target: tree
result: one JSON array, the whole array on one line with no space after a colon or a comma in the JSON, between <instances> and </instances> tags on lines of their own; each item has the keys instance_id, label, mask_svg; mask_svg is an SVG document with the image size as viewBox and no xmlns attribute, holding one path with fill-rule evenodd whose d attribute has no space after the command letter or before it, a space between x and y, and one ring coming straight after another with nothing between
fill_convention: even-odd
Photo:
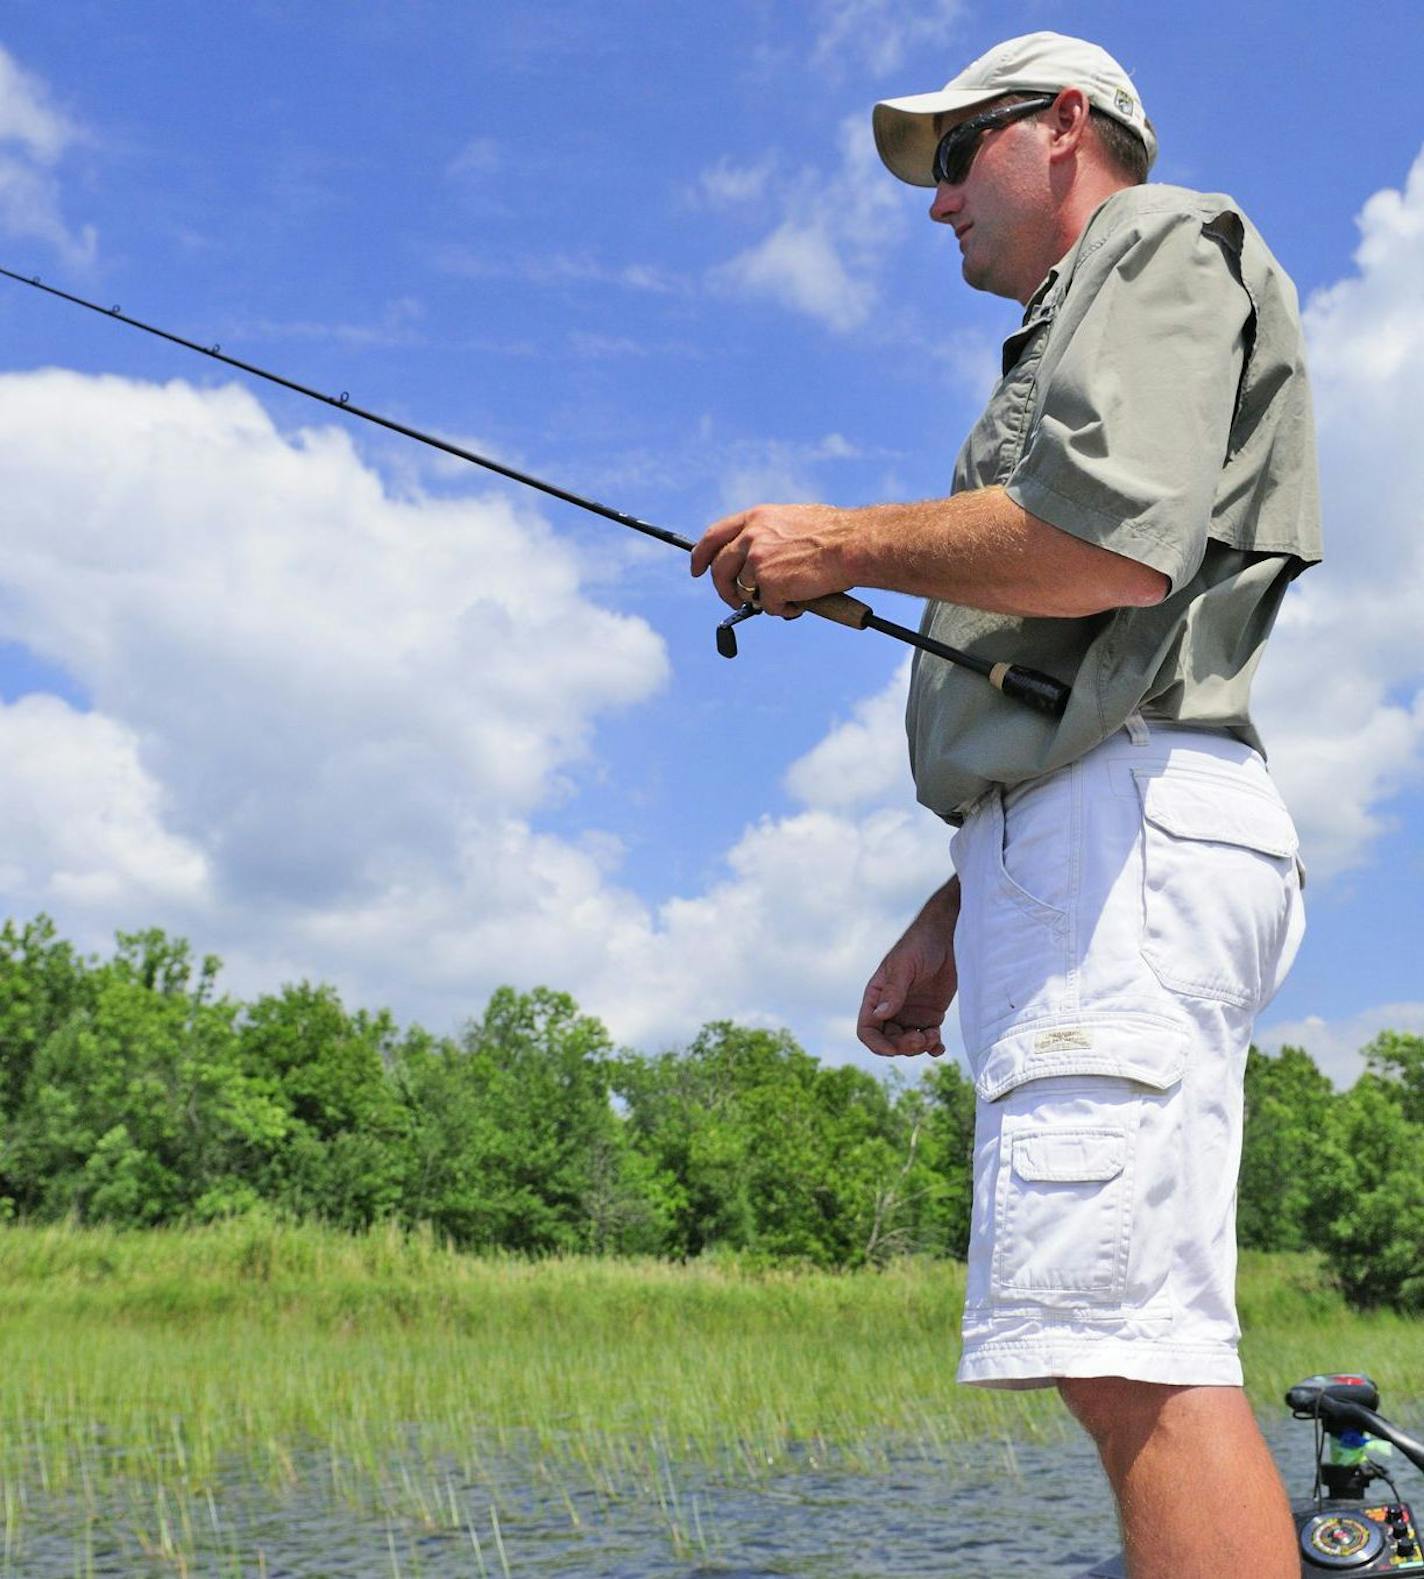
<instances>
[{"instance_id":1,"label":"tree","mask_svg":"<svg viewBox=\"0 0 1424 1579\"><path fill-rule=\"evenodd\" d=\"M1242 1158L1238 1188L1237 1225L1239 1243L1248 1248L1277 1251L1301 1251L1317 1244L1325 1221L1320 1160L1329 1135L1328 1116L1339 1095L1328 1078L1304 1050L1286 1045L1274 1058L1253 1047L1249 1049L1245 1077L1245 1112Z\"/></svg>"},{"instance_id":2,"label":"tree","mask_svg":"<svg viewBox=\"0 0 1424 1579\"><path fill-rule=\"evenodd\" d=\"M629 1055L618 1062L615 1089L626 1104L631 1141L659 1176L677 1180L676 1192L669 1192L671 1252L686 1258L712 1249L768 1249L767 1236L784 1241L789 1198L807 1185L808 1169L793 1157L802 1139L805 1100L815 1073L815 1062L784 1033L745 1029L724 1021L706 1025L689 1048L645 1058Z\"/></svg>"},{"instance_id":3,"label":"tree","mask_svg":"<svg viewBox=\"0 0 1424 1579\"><path fill-rule=\"evenodd\" d=\"M687 1258L720 1248L829 1267L856 1266L922 1248L944 1185L925 1139L935 1118L922 1094L853 1066L823 1067L786 1033L752 1029L721 1021L705 1026L689 1048L646 1059L628 1055L620 1062L615 1088L626 1103L634 1145L651 1161L659 1177L677 1181L669 1196L672 1250Z\"/></svg>"},{"instance_id":4,"label":"tree","mask_svg":"<svg viewBox=\"0 0 1424 1579\"><path fill-rule=\"evenodd\" d=\"M471 1024L458 1044L413 1037L398 1060L398 1080L411 1120L411 1171L403 1208L408 1219L429 1221L459 1245L534 1252L661 1249L665 1230L656 1187L644 1160L631 1156L622 1123L611 1102L612 1049L606 1030L596 1019L580 1014L571 997L541 987L524 995L504 986L493 995L481 1020Z\"/></svg>"},{"instance_id":5,"label":"tree","mask_svg":"<svg viewBox=\"0 0 1424 1579\"><path fill-rule=\"evenodd\" d=\"M284 1131L283 1114L243 1069L234 1026L238 1005L213 996L219 961L210 957L195 968L186 944L157 930L121 935L115 960L89 970L84 994L34 1050L22 1093L6 1128L6 1162L18 1210L49 1219L65 1215L137 1226L207 1215L251 1204L257 1197L245 1165L252 1152L275 1145Z\"/></svg>"},{"instance_id":6,"label":"tree","mask_svg":"<svg viewBox=\"0 0 1424 1579\"><path fill-rule=\"evenodd\" d=\"M924 1152L925 1165L935 1179L937 1187L928 1195L922 1217L921 1244L929 1253L967 1259L971 1227L976 1096L973 1085L957 1065L942 1059L927 1072L921 1084L928 1106Z\"/></svg>"},{"instance_id":7,"label":"tree","mask_svg":"<svg viewBox=\"0 0 1424 1579\"><path fill-rule=\"evenodd\" d=\"M238 1037L243 1068L283 1113L282 1143L253 1164L262 1197L299 1216L312 1216L340 1227L362 1228L396 1213L402 1200L408 1117L386 1070L396 1044L396 1029L388 1013L347 1012L334 988L302 982L256 1000L243 1016Z\"/></svg>"},{"instance_id":8,"label":"tree","mask_svg":"<svg viewBox=\"0 0 1424 1579\"><path fill-rule=\"evenodd\" d=\"M1380 1033L1363 1050L1367 1068L1385 1082L1396 1089L1396 1097L1406 1118L1416 1124L1424 1124L1424 1037L1387 1030Z\"/></svg>"},{"instance_id":9,"label":"tree","mask_svg":"<svg viewBox=\"0 0 1424 1579\"><path fill-rule=\"evenodd\" d=\"M1356 1306L1390 1305L1412 1312L1424 1311L1424 1127L1410 1122L1391 1083L1368 1071L1332 1108L1329 1145L1320 1165L1327 1220L1320 1239L1332 1272L1347 1299Z\"/></svg>"},{"instance_id":10,"label":"tree","mask_svg":"<svg viewBox=\"0 0 1424 1579\"><path fill-rule=\"evenodd\" d=\"M13 1113L24 1091L37 1050L75 1013L92 1005L94 991L88 968L68 944L57 939L53 922L42 914L21 927L8 920L0 929L0 1116Z\"/></svg>"}]
</instances>

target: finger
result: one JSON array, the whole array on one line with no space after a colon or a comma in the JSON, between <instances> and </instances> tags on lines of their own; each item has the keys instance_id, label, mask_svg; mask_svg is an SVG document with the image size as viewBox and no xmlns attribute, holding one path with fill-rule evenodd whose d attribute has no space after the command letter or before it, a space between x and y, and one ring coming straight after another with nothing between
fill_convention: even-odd
<instances>
[{"instance_id":1,"label":"finger","mask_svg":"<svg viewBox=\"0 0 1424 1579\"><path fill-rule=\"evenodd\" d=\"M901 1055L901 1049L881 1033L874 1025L863 1024L857 1027L858 1039L870 1050L880 1056L891 1057Z\"/></svg>"},{"instance_id":2,"label":"finger","mask_svg":"<svg viewBox=\"0 0 1424 1579\"><path fill-rule=\"evenodd\" d=\"M877 1032L884 1016L873 1012L885 1003L886 988L882 971L877 971L871 978L864 991L857 1016L857 1030L873 1025Z\"/></svg>"},{"instance_id":3,"label":"finger","mask_svg":"<svg viewBox=\"0 0 1424 1579\"><path fill-rule=\"evenodd\" d=\"M779 596L773 591L768 591L766 586L760 584L758 601L764 613L786 619L794 618L800 612L798 605ZM757 579L744 572L743 577L744 582Z\"/></svg>"},{"instance_id":4,"label":"finger","mask_svg":"<svg viewBox=\"0 0 1424 1579\"><path fill-rule=\"evenodd\" d=\"M901 1056L916 1056L923 1053L939 1058L945 1050L942 1034L942 1017L936 1017L924 1023L887 1020L879 1025L877 1034Z\"/></svg>"},{"instance_id":5,"label":"finger","mask_svg":"<svg viewBox=\"0 0 1424 1579\"><path fill-rule=\"evenodd\" d=\"M883 1056L912 1056L924 1050L928 1040L919 1028L911 1029L893 1019L902 1010L908 991L912 972L908 962L898 964L893 955L884 959L867 984L858 1016L857 1035L864 1045Z\"/></svg>"},{"instance_id":6,"label":"finger","mask_svg":"<svg viewBox=\"0 0 1424 1579\"><path fill-rule=\"evenodd\" d=\"M898 1012L903 1005L909 983L898 981L898 974L887 958L872 976L863 995L860 1017L862 1021L872 1020L882 1022Z\"/></svg>"},{"instance_id":7,"label":"finger","mask_svg":"<svg viewBox=\"0 0 1424 1579\"><path fill-rule=\"evenodd\" d=\"M738 536L747 524L748 512L743 511L721 519L707 528L694 547L691 556L691 574L695 577L702 575L720 551Z\"/></svg>"},{"instance_id":8,"label":"finger","mask_svg":"<svg viewBox=\"0 0 1424 1579\"><path fill-rule=\"evenodd\" d=\"M923 1052L938 1039L934 1033L916 1026L906 1026L887 1021L883 1027L883 1034L903 1055L912 1056Z\"/></svg>"},{"instance_id":9,"label":"finger","mask_svg":"<svg viewBox=\"0 0 1424 1579\"><path fill-rule=\"evenodd\" d=\"M945 1049L940 1025L936 1022L922 1026L924 1044L921 1050L933 1057L938 1057L944 1053Z\"/></svg>"},{"instance_id":10,"label":"finger","mask_svg":"<svg viewBox=\"0 0 1424 1579\"><path fill-rule=\"evenodd\" d=\"M869 1049L883 1056L899 1056L919 1051L918 1047L911 1048L904 1046L898 1036L888 1034L884 1028L872 1022L864 1022L857 1026L858 1039Z\"/></svg>"},{"instance_id":11,"label":"finger","mask_svg":"<svg viewBox=\"0 0 1424 1579\"><path fill-rule=\"evenodd\" d=\"M749 586L755 586L754 578L746 572L747 553L745 547L735 539L717 553L711 564L711 574L719 596L733 607L739 607L751 600L743 588ZM743 582L742 588L736 585L739 576Z\"/></svg>"},{"instance_id":12,"label":"finger","mask_svg":"<svg viewBox=\"0 0 1424 1579\"><path fill-rule=\"evenodd\" d=\"M882 1056L914 1056L929 1050L930 1045L938 1041L937 1035L917 1028L903 1026L893 1021L877 1022L872 1019L862 1018L857 1027L857 1035L864 1045Z\"/></svg>"},{"instance_id":13,"label":"finger","mask_svg":"<svg viewBox=\"0 0 1424 1579\"><path fill-rule=\"evenodd\" d=\"M871 1050L883 1056L893 1056L898 1051L891 1043L885 1033L882 1018L872 1013L872 1007L882 999L884 989L877 973L866 988L857 1020L857 1036L860 1041Z\"/></svg>"}]
</instances>

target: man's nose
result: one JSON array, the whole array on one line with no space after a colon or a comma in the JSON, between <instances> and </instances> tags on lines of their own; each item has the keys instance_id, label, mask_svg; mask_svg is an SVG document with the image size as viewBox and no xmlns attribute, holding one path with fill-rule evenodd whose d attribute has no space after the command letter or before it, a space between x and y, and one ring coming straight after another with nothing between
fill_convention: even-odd
<instances>
[{"instance_id":1,"label":"man's nose","mask_svg":"<svg viewBox=\"0 0 1424 1579\"><path fill-rule=\"evenodd\" d=\"M940 223L951 223L962 207L962 187L940 182L928 212L931 219Z\"/></svg>"}]
</instances>

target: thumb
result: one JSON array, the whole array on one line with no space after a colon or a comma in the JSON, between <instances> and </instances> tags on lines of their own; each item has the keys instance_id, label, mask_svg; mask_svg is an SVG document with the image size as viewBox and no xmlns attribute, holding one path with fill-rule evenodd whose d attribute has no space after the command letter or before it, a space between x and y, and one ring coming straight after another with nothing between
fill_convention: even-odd
<instances>
[{"instance_id":1,"label":"thumb","mask_svg":"<svg viewBox=\"0 0 1424 1579\"><path fill-rule=\"evenodd\" d=\"M875 1019L884 1020L895 1015L904 1003L909 984L909 970L903 967L898 967L893 957L887 957L868 984L865 997L866 1007Z\"/></svg>"}]
</instances>

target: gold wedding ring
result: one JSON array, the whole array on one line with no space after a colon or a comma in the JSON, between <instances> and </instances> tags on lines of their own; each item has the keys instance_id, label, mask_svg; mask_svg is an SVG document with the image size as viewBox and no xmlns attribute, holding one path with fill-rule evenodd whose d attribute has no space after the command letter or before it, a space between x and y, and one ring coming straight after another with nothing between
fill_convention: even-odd
<instances>
[{"instance_id":1,"label":"gold wedding ring","mask_svg":"<svg viewBox=\"0 0 1424 1579\"><path fill-rule=\"evenodd\" d=\"M746 585L738 575L734 580L734 586L750 601L755 602L759 595L759 590L755 584Z\"/></svg>"}]
</instances>

